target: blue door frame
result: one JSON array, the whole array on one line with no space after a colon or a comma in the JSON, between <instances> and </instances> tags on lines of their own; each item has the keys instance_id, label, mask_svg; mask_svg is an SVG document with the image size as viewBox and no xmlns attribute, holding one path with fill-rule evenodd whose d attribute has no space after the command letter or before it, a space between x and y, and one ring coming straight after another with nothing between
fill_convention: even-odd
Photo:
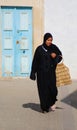
<instances>
[{"instance_id":1,"label":"blue door frame","mask_svg":"<svg viewBox=\"0 0 77 130\"><path fill-rule=\"evenodd\" d=\"M24 7L3 7L1 8L2 14L2 75L3 77L8 76L16 76L20 77L29 76L30 72L32 56L32 8Z\"/></svg>"}]
</instances>

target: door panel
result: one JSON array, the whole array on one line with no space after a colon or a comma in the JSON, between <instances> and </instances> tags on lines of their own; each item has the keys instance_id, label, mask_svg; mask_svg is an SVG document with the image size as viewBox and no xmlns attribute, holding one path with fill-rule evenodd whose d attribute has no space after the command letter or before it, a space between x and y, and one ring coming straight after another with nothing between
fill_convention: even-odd
<instances>
[{"instance_id":1,"label":"door panel","mask_svg":"<svg viewBox=\"0 0 77 130\"><path fill-rule=\"evenodd\" d=\"M4 13L4 30L12 30L13 28L13 13L11 11L7 11L5 12Z\"/></svg>"},{"instance_id":2,"label":"door panel","mask_svg":"<svg viewBox=\"0 0 77 130\"><path fill-rule=\"evenodd\" d=\"M21 59L21 72L22 74L27 73L28 75L29 71L29 61L28 56L22 56Z\"/></svg>"},{"instance_id":3,"label":"door panel","mask_svg":"<svg viewBox=\"0 0 77 130\"><path fill-rule=\"evenodd\" d=\"M29 75L30 70L31 58L32 54L31 56L32 48L31 50L32 46L32 35L31 37L32 33L32 23L31 10L27 9L19 10L21 9L17 8L17 12L16 16L17 15L16 17L18 17L17 21L16 32L16 37L17 35L16 40L16 45L15 43L16 47L15 46L16 50L16 62L17 60L16 65L15 69L16 67L16 75L24 76L27 75L25 76Z\"/></svg>"},{"instance_id":4,"label":"door panel","mask_svg":"<svg viewBox=\"0 0 77 130\"><path fill-rule=\"evenodd\" d=\"M21 77L25 76L29 76L31 66L32 52L32 8L18 8L12 7L2 7L2 53L3 51L2 56L2 75L5 76L21 76Z\"/></svg>"},{"instance_id":5,"label":"door panel","mask_svg":"<svg viewBox=\"0 0 77 130\"><path fill-rule=\"evenodd\" d=\"M12 9L8 10L9 9L3 9L2 12L2 76L13 76L14 74L14 44L13 44L14 42L13 37L14 39L14 35L13 22L13 13Z\"/></svg>"},{"instance_id":6,"label":"door panel","mask_svg":"<svg viewBox=\"0 0 77 130\"><path fill-rule=\"evenodd\" d=\"M27 12L23 11L25 12L20 12L20 30L28 30L29 19L29 15L28 12Z\"/></svg>"}]
</instances>

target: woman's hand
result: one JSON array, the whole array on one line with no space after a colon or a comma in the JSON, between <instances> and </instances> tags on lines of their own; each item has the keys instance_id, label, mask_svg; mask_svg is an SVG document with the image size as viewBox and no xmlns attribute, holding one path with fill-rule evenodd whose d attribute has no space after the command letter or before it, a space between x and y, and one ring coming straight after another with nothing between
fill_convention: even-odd
<instances>
[{"instance_id":1,"label":"woman's hand","mask_svg":"<svg viewBox=\"0 0 77 130\"><path fill-rule=\"evenodd\" d=\"M51 53L51 57L54 58L56 57L56 53Z\"/></svg>"}]
</instances>

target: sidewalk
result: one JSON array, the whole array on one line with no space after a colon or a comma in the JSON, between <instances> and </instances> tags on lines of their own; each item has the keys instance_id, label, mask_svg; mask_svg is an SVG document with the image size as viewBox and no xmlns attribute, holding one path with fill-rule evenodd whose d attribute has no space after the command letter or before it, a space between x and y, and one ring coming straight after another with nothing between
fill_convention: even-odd
<instances>
[{"instance_id":1,"label":"sidewalk","mask_svg":"<svg viewBox=\"0 0 77 130\"><path fill-rule=\"evenodd\" d=\"M29 79L11 79L7 80L0 80L0 130L77 130L77 85L76 87L77 81L73 81L72 85L58 88L58 93L59 91L58 97L57 108L55 112L51 112L44 114L40 112L40 110L39 99L37 90L36 81L32 81Z\"/></svg>"}]
</instances>

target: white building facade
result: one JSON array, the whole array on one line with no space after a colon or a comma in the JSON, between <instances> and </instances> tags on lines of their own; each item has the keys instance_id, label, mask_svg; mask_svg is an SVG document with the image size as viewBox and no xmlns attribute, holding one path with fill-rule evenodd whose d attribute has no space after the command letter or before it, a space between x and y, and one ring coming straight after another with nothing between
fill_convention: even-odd
<instances>
[{"instance_id":1,"label":"white building facade","mask_svg":"<svg viewBox=\"0 0 77 130\"><path fill-rule=\"evenodd\" d=\"M44 32L51 32L53 36L53 42L62 50L64 61L65 64L69 67L72 79L77 79L77 59L76 61L77 57L77 2L76 0L72 1L74 0L58 0L60 1L54 0L45 0L45 24L44 28L45 28Z\"/></svg>"}]
</instances>

